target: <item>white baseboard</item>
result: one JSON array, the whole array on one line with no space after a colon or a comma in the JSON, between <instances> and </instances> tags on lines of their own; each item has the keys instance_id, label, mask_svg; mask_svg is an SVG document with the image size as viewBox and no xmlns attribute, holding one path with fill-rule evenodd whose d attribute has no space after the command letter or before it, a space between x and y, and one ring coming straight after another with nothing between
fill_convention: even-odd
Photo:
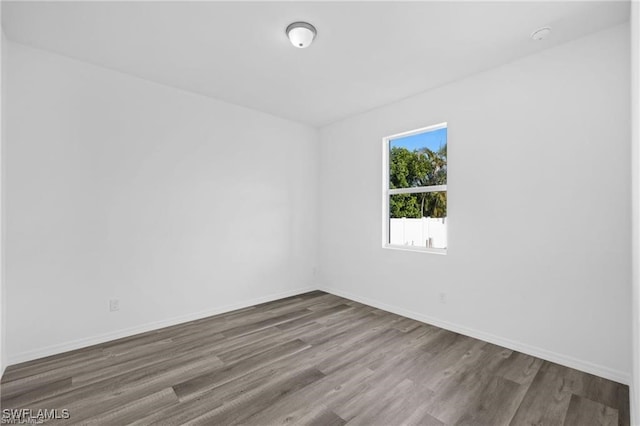
<instances>
[{"instance_id":1,"label":"white baseboard","mask_svg":"<svg viewBox=\"0 0 640 426\"><path fill-rule=\"evenodd\" d=\"M442 320L371 299L328 287L324 287L320 290L393 313L454 332L468 336L545 360L588 373L624 384L630 385L631 381L630 375L627 373L562 354L508 339L488 333Z\"/></svg>"},{"instance_id":2,"label":"white baseboard","mask_svg":"<svg viewBox=\"0 0 640 426\"><path fill-rule=\"evenodd\" d=\"M192 321L248 307L255 305L280 299L316 290L316 287L308 287L282 292L245 301L234 304L179 316L163 320L147 323L142 325L119 330L87 338L79 339L59 344L49 346L37 349L9 355L5 366L8 366L70 351L126 337Z\"/></svg>"}]
</instances>

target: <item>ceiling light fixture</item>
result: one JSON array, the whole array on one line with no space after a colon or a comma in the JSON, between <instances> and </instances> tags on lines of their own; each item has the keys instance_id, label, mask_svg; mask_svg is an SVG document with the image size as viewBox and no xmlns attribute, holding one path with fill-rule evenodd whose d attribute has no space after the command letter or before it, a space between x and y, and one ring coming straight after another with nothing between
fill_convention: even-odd
<instances>
[{"instance_id":1,"label":"ceiling light fixture","mask_svg":"<svg viewBox=\"0 0 640 426\"><path fill-rule=\"evenodd\" d=\"M311 45L317 34L317 32L314 26L308 23L304 22L295 22L286 27L286 33L293 46L300 48L305 48Z\"/></svg>"},{"instance_id":2,"label":"ceiling light fixture","mask_svg":"<svg viewBox=\"0 0 640 426\"><path fill-rule=\"evenodd\" d=\"M530 36L531 39L537 41L543 40L545 38L549 35L551 31L551 27L542 27L532 32Z\"/></svg>"}]
</instances>

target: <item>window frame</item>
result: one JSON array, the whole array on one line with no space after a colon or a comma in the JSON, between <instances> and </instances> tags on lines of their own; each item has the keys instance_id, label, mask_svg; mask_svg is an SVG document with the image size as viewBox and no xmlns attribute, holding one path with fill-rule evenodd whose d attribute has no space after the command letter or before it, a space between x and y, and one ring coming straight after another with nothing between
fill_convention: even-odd
<instances>
[{"instance_id":1,"label":"window frame","mask_svg":"<svg viewBox=\"0 0 640 426\"><path fill-rule=\"evenodd\" d=\"M382 219L382 248L389 249L446 255L449 246L448 239L448 224L447 227L447 248L432 248L417 246L411 246L394 244L390 244L390 196L395 194L414 193L441 192L447 192L447 185L436 185L419 187L401 188L390 189L389 173L390 169L390 143L392 140L417 134L448 128L448 122L442 122L437 124L387 136L383 138L382 149ZM447 176L449 169L449 165L447 160ZM447 131L447 143L449 139L448 129ZM447 195L447 207L448 205L448 193Z\"/></svg>"}]
</instances>

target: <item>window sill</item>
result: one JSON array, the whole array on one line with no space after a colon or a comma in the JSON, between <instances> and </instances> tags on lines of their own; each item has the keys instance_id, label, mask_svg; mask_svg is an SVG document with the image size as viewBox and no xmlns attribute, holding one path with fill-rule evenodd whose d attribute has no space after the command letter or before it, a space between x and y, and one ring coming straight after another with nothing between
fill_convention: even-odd
<instances>
[{"instance_id":1,"label":"window sill","mask_svg":"<svg viewBox=\"0 0 640 426\"><path fill-rule=\"evenodd\" d=\"M405 251L411 251L415 252L428 253L442 255L447 255L447 249L437 248L430 248L415 246L401 245L397 245L385 244L382 248L387 249Z\"/></svg>"}]
</instances>

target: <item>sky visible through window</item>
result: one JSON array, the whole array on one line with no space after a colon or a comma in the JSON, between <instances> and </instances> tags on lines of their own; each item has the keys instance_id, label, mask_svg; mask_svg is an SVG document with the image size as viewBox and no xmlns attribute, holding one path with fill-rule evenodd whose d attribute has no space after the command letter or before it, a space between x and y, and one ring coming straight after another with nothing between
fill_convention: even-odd
<instances>
[{"instance_id":1,"label":"sky visible through window","mask_svg":"<svg viewBox=\"0 0 640 426\"><path fill-rule=\"evenodd\" d=\"M396 139L390 140L390 148L398 147L405 148L411 151L417 150L425 147L436 153L440 147L444 146L447 142L447 128L442 128L440 129L434 130Z\"/></svg>"}]
</instances>

